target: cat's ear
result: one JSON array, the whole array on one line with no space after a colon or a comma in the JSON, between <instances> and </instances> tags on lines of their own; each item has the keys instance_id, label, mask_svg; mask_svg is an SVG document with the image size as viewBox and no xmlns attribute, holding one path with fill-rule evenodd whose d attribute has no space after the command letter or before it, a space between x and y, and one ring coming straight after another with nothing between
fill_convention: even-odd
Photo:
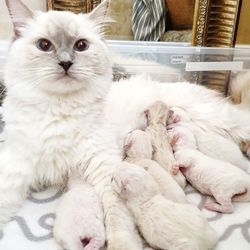
<instances>
[{"instance_id":1,"label":"cat's ear","mask_svg":"<svg viewBox=\"0 0 250 250\"><path fill-rule=\"evenodd\" d=\"M108 8L110 3L110 0L104 0L94 9L89 14L89 18L99 25L105 24L107 22L111 21L111 17L110 19L107 15Z\"/></svg>"},{"instance_id":2,"label":"cat's ear","mask_svg":"<svg viewBox=\"0 0 250 250\"><path fill-rule=\"evenodd\" d=\"M16 37L16 38L20 37L20 30L25 24L27 19L32 18L33 15L30 9L29 9L19 0L5 0L6 2L7 7L13 23L14 29L14 33Z\"/></svg>"}]
</instances>

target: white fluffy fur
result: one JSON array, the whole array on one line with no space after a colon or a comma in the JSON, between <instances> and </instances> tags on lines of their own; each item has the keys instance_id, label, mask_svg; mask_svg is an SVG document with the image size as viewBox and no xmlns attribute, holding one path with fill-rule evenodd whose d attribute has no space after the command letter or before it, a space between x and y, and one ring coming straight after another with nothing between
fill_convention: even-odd
<instances>
[{"instance_id":1,"label":"white fluffy fur","mask_svg":"<svg viewBox=\"0 0 250 250\"><path fill-rule=\"evenodd\" d=\"M244 156L239 147L232 139L228 137L224 137L216 133L209 133L209 137L206 130L205 132L204 129L195 125L190 118L188 114L184 109L177 107L172 107L171 109L174 113L167 123L170 123L174 120L178 121L178 124L188 128L192 132L195 137L195 144L199 150L201 150L205 155L225 161L225 160L238 167L244 170L250 171L250 161ZM169 126L172 127L171 123Z\"/></svg>"},{"instance_id":2,"label":"white fluffy fur","mask_svg":"<svg viewBox=\"0 0 250 250\"><path fill-rule=\"evenodd\" d=\"M112 124L115 124L118 128L118 135L119 143L122 144L123 140L127 133L139 127L145 127L145 119L143 111L157 100L161 100L169 106L176 106L181 107L188 112L194 126L204 130L204 137L214 133L227 138L238 144L239 141L249 139L250 135L250 113L239 109L233 105L225 98L217 92L198 85L185 82L169 83L161 83L152 81L150 77L143 75L139 75L127 80L122 80L117 84L112 85L107 98L107 102L105 110L106 115ZM211 154L215 153L216 149L211 149Z\"/></svg>"},{"instance_id":3,"label":"white fluffy fur","mask_svg":"<svg viewBox=\"0 0 250 250\"><path fill-rule=\"evenodd\" d=\"M121 160L123 139L128 132L145 125L145 118L142 114L147 107L157 100L161 100L170 105L178 105L186 108L195 125L204 129L205 135L216 134L227 137L237 143L242 139L250 139L250 122L249 113L238 110L216 93L203 87L186 83L169 84L161 84L143 76L139 76L114 84L111 89L111 65L109 53L100 33L100 23L103 18L98 18L97 24L94 20L98 15L99 11L86 15L52 11L47 13L38 12L33 14L33 19L27 16L27 10L20 3L17 12L14 3L20 0L9 0L14 23L22 18L22 26L17 26L19 38L14 41L10 49L4 75L4 79L7 89L7 95L3 107L3 118L5 122L5 142L1 145L0 154L0 229L18 209L29 192L30 187L38 187L46 185L62 185L71 171L79 171L83 180L88 181L95 189L102 202L105 216L106 236L109 250L121 250L142 249L140 238L134 232L135 226L128 210L114 193L110 184L111 177L118 165L122 165ZM37 48L36 44L39 38L46 38L52 41L55 50L45 53ZM81 54L73 50L74 43L80 38L85 38L89 43L89 48ZM70 76L65 76L63 70L58 64L62 60L69 60L74 62L68 72ZM108 92L105 111L106 121L103 115L103 100ZM106 11L101 8L100 16ZM211 148L212 154L216 151ZM106 7L104 2L102 8Z\"/></svg>"},{"instance_id":4,"label":"white fluffy fur","mask_svg":"<svg viewBox=\"0 0 250 250\"><path fill-rule=\"evenodd\" d=\"M59 202L58 207L56 212L57 216L54 225L54 236L60 244L60 245L66 249L75 250L83 250L83 246L85 250L98 250L104 246L106 237L105 236L104 219L102 206L96 193L91 185L84 183L77 177L72 177L68 186L69 190L63 197L63 199ZM86 246L80 241L85 241Z\"/></svg>"},{"instance_id":5,"label":"white fluffy fur","mask_svg":"<svg viewBox=\"0 0 250 250\"><path fill-rule=\"evenodd\" d=\"M246 71L248 72L241 73L231 82L229 91L233 102L234 103L240 108L245 110L249 112L250 110L250 71ZM242 143L242 149L249 157L250 155L250 142L248 141L247 141Z\"/></svg>"},{"instance_id":6,"label":"white fluffy fur","mask_svg":"<svg viewBox=\"0 0 250 250\"><path fill-rule=\"evenodd\" d=\"M230 87L230 94L234 103L239 105L240 107L245 109L249 111L250 107L250 71L248 71L237 75L237 77L231 82Z\"/></svg>"},{"instance_id":7,"label":"white fluffy fur","mask_svg":"<svg viewBox=\"0 0 250 250\"><path fill-rule=\"evenodd\" d=\"M181 119L186 115L181 112L175 114L180 116L180 121L175 124L170 133L172 138L177 137L178 139L174 145L175 154L174 154L179 166L187 179L192 185L202 193L214 197L217 203L213 202L206 203L205 207L211 210L227 213L233 212L233 208L231 200L234 195L241 194L237 198L238 201L250 201L250 176L239 168L227 162L209 157L197 150L196 141L193 134Z\"/></svg>"},{"instance_id":8,"label":"white fluffy fur","mask_svg":"<svg viewBox=\"0 0 250 250\"><path fill-rule=\"evenodd\" d=\"M5 122L5 142L1 145L0 156L0 229L17 210L29 192L30 187L37 188L46 185L61 185L65 182L65 178L73 171L79 172L83 179L93 185L103 205L105 215L106 237L108 244L108 249L142 249L138 239L133 233L135 225L127 209L113 192L110 183L111 177L114 171L121 162L121 152L117 145L114 135L113 129L109 127L102 114L103 100L111 85L111 64L108 51L105 43L100 35L100 26L92 18L99 14L97 9L93 13L86 15L64 12L34 13L32 19L25 19L25 24L19 31L20 37L14 41L10 49L5 71L5 82L8 92L3 107L3 118ZM36 43L41 38L50 39L55 49L49 52L44 52L38 49ZM73 51L74 43L81 38L87 39L89 47L86 51L80 52ZM63 70L58 64L61 60L70 60L74 63L70 68L67 76ZM22 17L23 11L21 6L17 12L11 3L14 23ZM60 239L64 238L64 232L60 231L61 223L57 223L55 228L56 236ZM74 240L74 234L70 234L67 239L68 243ZM103 13L101 8L99 13Z\"/></svg>"},{"instance_id":9,"label":"white fluffy fur","mask_svg":"<svg viewBox=\"0 0 250 250\"><path fill-rule=\"evenodd\" d=\"M114 183L116 190L120 195L134 216L136 222L140 231L144 236L147 241L153 248L167 250L169 249L174 250L184 250L212 249L216 242L216 233L209 225L205 218L199 210L199 209L189 204L174 203L174 202L166 199L161 195L157 194L159 193L158 186L149 173L147 173L144 169L137 166L132 166L131 165L120 168L114 176Z\"/></svg>"},{"instance_id":10,"label":"white fluffy fur","mask_svg":"<svg viewBox=\"0 0 250 250\"><path fill-rule=\"evenodd\" d=\"M140 130L133 130L127 137L125 143L125 152L126 156L125 161L136 164L144 168L154 179L158 185L162 195L167 199L169 199L175 202L183 203L187 202L184 191L182 189L177 183L174 179L172 175L162 168L157 162L152 160L152 154L153 150L151 140L151 138L148 133Z\"/></svg>"}]
</instances>

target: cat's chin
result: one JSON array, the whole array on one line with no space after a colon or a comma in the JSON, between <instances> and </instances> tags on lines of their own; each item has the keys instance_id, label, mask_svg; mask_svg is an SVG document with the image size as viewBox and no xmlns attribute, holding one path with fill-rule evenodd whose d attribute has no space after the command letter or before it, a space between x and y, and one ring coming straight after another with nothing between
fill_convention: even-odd
<instances>
[{"instance_id":1,"label":"cat's chin","mask_svg":"<svg viewBox=\"0 0 250 250\"><path fill-rule=\"evenodd\" d=\"M56 79L56 81L66 82L64 83L66 84L70 84L70 81L71 83L73 79L73 81L76 80L77 80L77 78L71 74L67 73L68 74L63 74L58 76Z\"/></svg>"},{"instance_id":2,"label":"cat's chin","mask_svg":"<svg viewBox=\"0 0 250 250\"><path fill-rule=\"evenodd\" d=\"M73 94L82 90L86 90L87 85L86 87L83 83L84 83L84 80L80 81L78 79L70 77L69 75L66 75L62 77L59 77L53 81L53 84L44 84L42 88L43 90L44 91L50 94L57 95L69 95Z\"/></svg>"}]
</instances>

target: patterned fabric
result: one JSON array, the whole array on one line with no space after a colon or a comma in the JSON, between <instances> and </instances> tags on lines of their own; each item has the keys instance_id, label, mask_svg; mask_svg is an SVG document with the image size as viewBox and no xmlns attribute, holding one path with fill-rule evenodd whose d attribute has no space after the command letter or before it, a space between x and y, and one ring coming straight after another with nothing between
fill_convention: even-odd
<instances>
[{"instance_id":1,"label":"patterned fabric","mask_svg":"<svg viewBox=\"0 0 250 250\"><path fill-rule=\"evenodd\" d=\"M165 31L166 13L166 9L165 0L133 0L132 26L132 30L134 34L134 40L149 41L158 41L164 33Z\"/></svg>"},{"instance_id":2,"label":"patterned fabric","mask_svg":"<svg viewBox=\"0 0 250 250\"><path fill-rule=\"evenodd\" d=\"M2 102L5 95L5 87L0 80L0 107L2 104Z\"/></svg>"}]
</instances>

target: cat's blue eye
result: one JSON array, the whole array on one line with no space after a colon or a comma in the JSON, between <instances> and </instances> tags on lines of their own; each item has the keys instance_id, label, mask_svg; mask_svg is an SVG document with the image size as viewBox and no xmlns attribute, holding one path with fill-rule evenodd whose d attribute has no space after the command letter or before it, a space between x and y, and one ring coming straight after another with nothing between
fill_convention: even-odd
<instances>
[{"instance_id":1,"label":"cat's blue eye","mask_svg":"<svg viewBox=\"0 0 250 250\"><path fill-rule=\"evenodd\" d=\"M89 45L88 41L84 39L81 39L79 40L75 43L73 48L75 49L73 50L80 52L84 51L88 49Z\"/></svg>"},{"instance_id":2,"label":"cat's blue eye","mask_svg":"<svg viewBox=\"0 0 250 250\"><path fill-rule=\"evenodd\" d=\"M39 39L36 44L37 48L42 51L47 52L49 52L53 50L53 44L47 39Z\"/></svg>"}]
</instances>

